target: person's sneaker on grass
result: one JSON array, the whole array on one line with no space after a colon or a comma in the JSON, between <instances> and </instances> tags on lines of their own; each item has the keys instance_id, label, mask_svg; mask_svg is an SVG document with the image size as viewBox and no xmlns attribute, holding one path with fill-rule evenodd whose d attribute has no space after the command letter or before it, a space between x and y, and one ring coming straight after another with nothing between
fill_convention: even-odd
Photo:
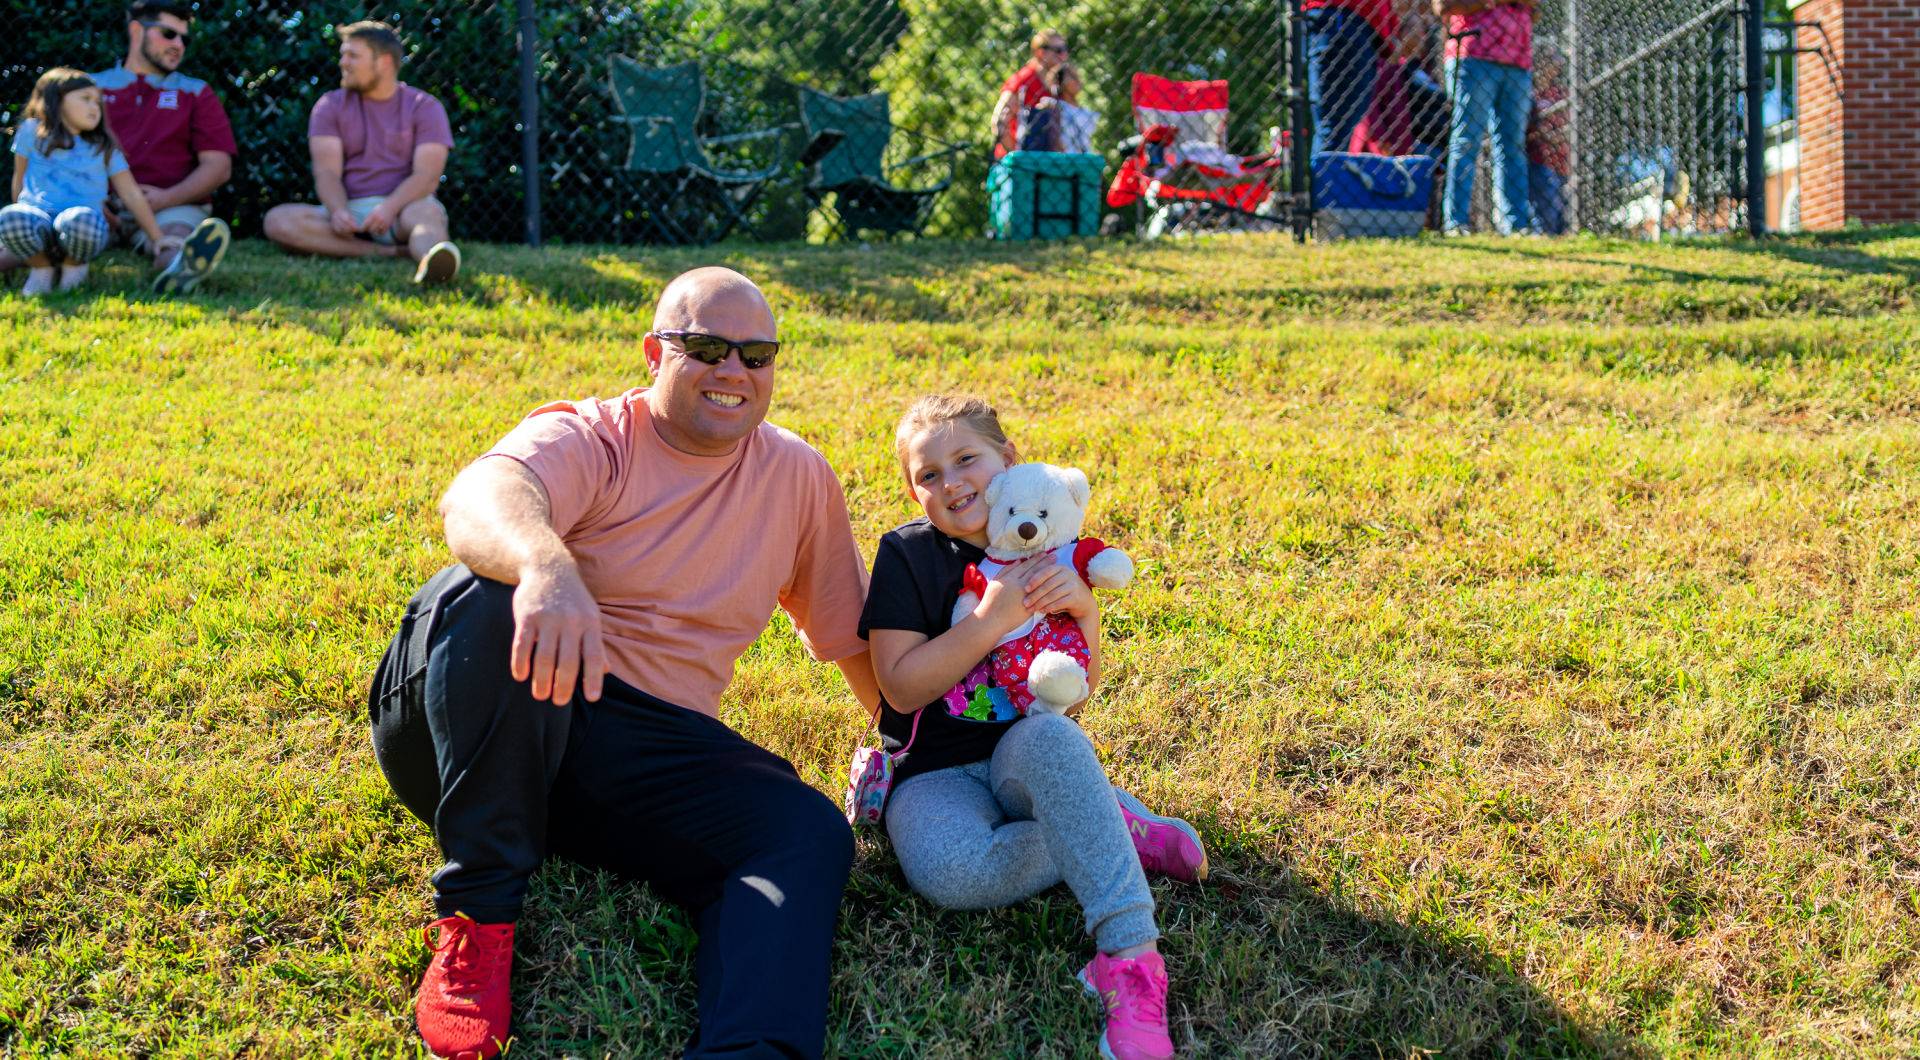
<instances>
[{"instance_id":1,"label":"person's sneaker on grass","mask_svg":"<svg viewBox=\"0 0 1920 1060\"><path fill-rule=\"evenodd\" d=\"M38 297L53 292L56 281L56 270L53 266L37 267L30 267L27 280L21 290L21 294L26 297Z\"/></svg>"},{"instance_id":2,"label":"person's sneaker on grass","mask_svg":"<svg viewBox=\"0 0 1920 1060\"><path fill-rule=\"evenodd\" d=\"M1138 798L1115 786L1115 793L1131 839L1144 869L1149 873L1161 874L1183 882L1197 882L1207 879L1209 868L1205 851L1197 830L1183 819L1153 814Z\"/></svg>"},{"instance_id":3,"label":"person's sneaker on grass","mask_svg":"<svg viewBox=\"0 0 1920 1060\"><path fill-rule=\"evenodd\" d=\"M219 265L231 242L230 229L222 219L210 217L203 221L186 237L173 261L153 280L152 291L161 295L183 295L189 293Z\"/></svg>"},{"instance_id":4,"label":"person's sneaker on grass","mask_svg":"<svg viewBox=\"0 0 1920 1060\"><path fill-rule=\"evenodd\" d=\"M1100 1000L1106 1011L1106 1022L1098 1044L1100 1055L1107 1060L1167 1060L1175 1054L1168 1031L1166 1012L1168 981L1162 957L1156 952L1148 952L1124 961L1100 952L1077 976L1088 993Z\"/></svg>"},{"instance_id":5,"label":"person's sneaker on grass","mask_svg":"<svg viewBox=\"0 0 1920 1060\"><path fill-rule=\"evenodd\" d=\"M416 1000L416 1020L422 1038L434 1055L452 1060L486 1060L503 1052L509 1039L510 981L514 924L479 924L462 913L434 921L426 930L435 954L422 981ZM431 934L436 928L440 932L436 941Z\"/></svg>"},{"instance_id":6,"label":"person's sneaker on grass","mask_svg":"<svg viewBox=\"0 0 1920 1060\"><path fill-rule=\"evenodd\" d=\"M449 241L442 241L433 245L420 261L412 282L418 284L438 284L450 281L457 273L461 263L460 253L456 245Z\"/></svg>"}]
</instances>

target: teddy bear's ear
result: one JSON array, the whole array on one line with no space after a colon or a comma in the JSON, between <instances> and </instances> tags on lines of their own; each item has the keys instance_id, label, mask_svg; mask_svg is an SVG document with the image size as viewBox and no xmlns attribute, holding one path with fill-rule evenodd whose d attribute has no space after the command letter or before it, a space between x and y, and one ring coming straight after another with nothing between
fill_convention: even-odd
<instances>
[{"instance_id":1,"label":"teddy bear's ear","mask_svg":"<svg viewBox=\"0 0 1920 1060\"><path fill-rule=\"evenodd\" d=\"M984 492L984 501L990 511L997 505L1001 490L1005 483L1007 475L1004 471L990 479Z\"/></svg>"},{"instance_id":2,"label":"teddy bear's ear","mask_svg":"<svg viewBox=\"0 0 1920 1060\"><path fill-rule=\"evenodd\" d=\"M1070 496L1076 505L1084 511L1090 499L1090 485L1087 476L1078 468L1065 468L1063 476L1066 482Z\"/></svg>"}]
</instances>

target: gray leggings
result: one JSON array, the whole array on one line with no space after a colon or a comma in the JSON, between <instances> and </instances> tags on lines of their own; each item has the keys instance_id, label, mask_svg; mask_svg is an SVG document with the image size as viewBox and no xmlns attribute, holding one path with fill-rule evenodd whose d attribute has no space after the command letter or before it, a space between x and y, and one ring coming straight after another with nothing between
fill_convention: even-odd
<instances>
[{"instance_id":1,"label":"gray leggings","mask_svg":"<svg viewBox=\"0 0 1920 1060\"><path fill-rule=\"evenodd\" d=\"M1152 896L1112 788L1088 738L1073 720L1061 715L1033 714L1010 727L990 759L909 777L893 792L885 810L885 823L910 887L938 905L960 909L986 909L1012 904L1064 881L1082 904L1088 932L1106 954L1158 939Z\"/></svg>"}]
</instances>

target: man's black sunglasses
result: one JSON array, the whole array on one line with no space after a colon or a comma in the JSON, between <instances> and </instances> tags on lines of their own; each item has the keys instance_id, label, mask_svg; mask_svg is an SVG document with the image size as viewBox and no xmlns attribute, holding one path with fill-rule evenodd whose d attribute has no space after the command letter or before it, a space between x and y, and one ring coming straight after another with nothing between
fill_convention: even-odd
<instances>
[{"instance_id":1,"label":"man's black sunglasses","mask_svg":"<svg viewBox=\"0 0 1920 1060\"><path fill-rule=\"evenodd\" d=\"M146 28L158 30L166 41L179 41L183 46L187 44L191 35L187 32L180 31L156 21L137 20Z\"/></svg>"},{"instance_id":2,"label":"man's black sunglasses","mask_svg":"<svg viewBox=\"0 0 1920 1060\"><path fill-rule=\"evenodd\" d=\"M749 369L762 368L772 363L779 350L780 342L768 340L751 340L739 342L718 336L687 331L663 331L654 333L659 337L672 340L696 360L708 365L721 365L732 351L739 350L742 364Z\"/></svg>"}]
</instances>

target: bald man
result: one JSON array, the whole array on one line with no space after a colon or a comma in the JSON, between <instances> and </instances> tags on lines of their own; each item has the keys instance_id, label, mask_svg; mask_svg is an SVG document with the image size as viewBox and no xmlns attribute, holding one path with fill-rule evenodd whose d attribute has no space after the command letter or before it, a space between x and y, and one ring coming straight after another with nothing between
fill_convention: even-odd
<instances>
[{"instance_id":1,"label":"bald man","mask_svg":"<svg viewBox=\"0 0 1920 1060\"><path fill-rule=\"evenodd\" d=\"M781 606L815 658L837 662L862 705L877 704L878 692L858 625L866 581L837 478L824 457L793 434L765 422L781 358L774 317L759 289L739 273L714 267L683 274L664 290L643 348L653 384L616 397L544 404L457 476L439 505L455 565L438 572L411 600L369 691L375 755L400 801L432 827L446 862L435 874L435 952L415 1002L419 1031L436 1056L490 1058L507 1042L513 931L531 875L549 854L645 882L694 913L698 928L699 1025L687 1057L820 1057L824 1046L829 944L854 847L841 809L799 778L790 763L736 734L716 716L736 660Z\"/></svg>"}]
</instances>

